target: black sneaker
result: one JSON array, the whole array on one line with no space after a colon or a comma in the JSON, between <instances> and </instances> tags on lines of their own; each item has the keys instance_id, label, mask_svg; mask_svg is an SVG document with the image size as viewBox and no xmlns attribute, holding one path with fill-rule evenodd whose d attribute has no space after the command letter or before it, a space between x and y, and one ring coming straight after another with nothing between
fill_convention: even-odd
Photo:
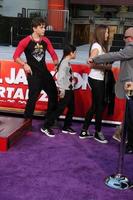
<instances>
[{"instance_id":1,"label":"black sneaker","mask_svg":"<svg viewBox=\"0 0 133 200\"><path fill-rule=\"evenodd\" d=\"M80 139L91 138L94 136L88 131L84 130L82 130L79 136Z\"/></svg>"},{"instance_id":2,"label":"black sneaker","mask_svg":"<svg viewBox=\"0 0 133 200\"><path fill-rule=\"evenodd\" d=\"M62 129L62 133L77 134L75 133L77 132L70 127L66 128L64 128Z\"/></svg>"},{"instance_id":3,"label":"black sneaker","mask_svg":"<svg viewBox=\"0 0 133 200\"><path fill-rule=\"evenodd\" d=\"M101 143L108 143L108 142L105 138L102 132L95 132L95 134L94 139Z\"/></svg>"},{"instance_id":4,"label":"black sneaker","mask_svg":"<svg viewBox=\"0 0 133 200\"><path fill-rule=\"evenodd\" d=\"M51 129L47 128L42 128L40 129L43 134L44 132L47 136L51 137L55 137L55 135Z\"/></svg>"},{"instance_id":5,"label":"black sneaker","mask_svg":"<svg viewBox=\"0 0 133 200\"><path fill-rule=\"evenodd\" d=\"M127 144L125 149L125 153L128 154L133 154L133 145L129 145Z\"/></svg>"}]
</instances>

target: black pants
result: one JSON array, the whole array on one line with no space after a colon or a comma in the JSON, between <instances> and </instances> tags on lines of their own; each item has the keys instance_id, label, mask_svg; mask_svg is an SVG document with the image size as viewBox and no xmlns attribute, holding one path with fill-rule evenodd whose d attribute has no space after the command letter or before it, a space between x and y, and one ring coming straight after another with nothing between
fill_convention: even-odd
<instances>
[{"instance_id":1,"label":"black pants","mask_svg":"<svg viewBox=\"0 0 133 200\"><path fill-rule=\"evenodd\" d=\"M50 116L48 115L55 110L58 102L58 94L55 82L52 76L48 70L45 70L45 73L34 73L33 75L29 75L27 76L29 91L27 103L25 108L24 117L27 118L32 118L35 107L35 105L37 101L40 94L41 90L44 90L46 93L48 97L48 107L46 116Z\"/></svg>"},{"instance_id":2,"label":"black pants","mask_svg":"<svg viewBox=\"0 0 133 200\"><path fill-rule=\"evenodd\" d=\"M128 102L128 109L127 124L127 133L128 145L133 146L133 98L129 100L128 100L127 104Z\"/></svg>"},{"instance_id":3,"label":"black pants","mask_svg":"<svg viewBox=\"0 0 133 200\"><path fill-rule=\"evenodd\" d=\"M52 113L51 112L51 116L50 114L45 121L44 126L44 128L49 128L54 122L63 112L65 109L66 107L67 109L67 111L64 123L64 128L67 127L69 127L71 125L72 119L74 112L74 91L72 90L67 90L66 89L64 98L60 99L58 105L57 109Z\"/></svg>"},{"instance_id":4,"label":"black pants","mask_svg":"<svg viewBox=\"0 0 133 200\"><path fill-rule=\"evenodd\" d=\"M95 115L95 130L99 132L100 131L101 131L102 114L104 106L104 94L105 89L104 85L104 81L100 80L96 80L89 77L89 83L91 87L92 91L92 104L87 113L86 112L85 120L83 125L83 129L86 130L87 130L89 126L94 115Z\"/></svg>"}]
</instances>

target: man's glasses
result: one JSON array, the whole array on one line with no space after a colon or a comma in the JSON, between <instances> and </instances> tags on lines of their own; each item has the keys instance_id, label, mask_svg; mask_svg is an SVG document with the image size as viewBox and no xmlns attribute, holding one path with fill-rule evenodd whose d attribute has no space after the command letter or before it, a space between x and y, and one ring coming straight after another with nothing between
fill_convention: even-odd
<instances>
[{"instance_id":1,"label":"man's glasses","mask_svg":"<svg viewBox=\"0 0 133 200\"><path fill-rule=\"evenodd\" d=\"M132 36L124 36L124 39L126 39Z\"/></svg>"}]
</instances>

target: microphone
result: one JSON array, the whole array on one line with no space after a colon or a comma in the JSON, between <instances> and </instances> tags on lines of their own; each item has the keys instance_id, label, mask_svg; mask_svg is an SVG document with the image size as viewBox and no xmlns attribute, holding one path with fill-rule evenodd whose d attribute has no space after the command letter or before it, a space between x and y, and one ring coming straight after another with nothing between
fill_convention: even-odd
<instances>
[{"instance_id":1,"label":"microphone","mask_svg":"<svg viewBox=\"0 0 133 200\"><path fill-rule=\"evenodd\" d=\"M126 98L129 100L133 95L133 90L130 90L126 91Z\"/></svg>"}]
</instances>

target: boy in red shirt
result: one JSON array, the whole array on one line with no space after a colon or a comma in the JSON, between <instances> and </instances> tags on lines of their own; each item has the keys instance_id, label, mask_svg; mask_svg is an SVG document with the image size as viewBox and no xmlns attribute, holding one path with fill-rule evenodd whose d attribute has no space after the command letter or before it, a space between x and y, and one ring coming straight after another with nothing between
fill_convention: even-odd
<instances>
[{"instance_id":1,"label":"boy in red shirt","mask_svg":"<svg viewBox=\"0 0 133 200\"><path fill-rule=\"evenodd\" d=\"M20 41L17 47L13 56L14 60L15 61L23 66L24 69L27 76L27 77L29 92L27 103L25 108L24 117L26 119L32 119L32 118L36 103L40 94L41 90L45 91L48 97L48 107L46 117L50 115L49 114L55 110L58 100L58 94L55 82L52 76L48 70L46 65L45 56L47 50L51 56L55 66L58 64L58 58L55 52L51 43L48 38L44 36L46 23L45 22L43 18L34 18L31 25L33 30L32 34L26 37ZM26 62L23 61L20 56L24 51L26 58Z\"/></svg>"}]
</instances>

